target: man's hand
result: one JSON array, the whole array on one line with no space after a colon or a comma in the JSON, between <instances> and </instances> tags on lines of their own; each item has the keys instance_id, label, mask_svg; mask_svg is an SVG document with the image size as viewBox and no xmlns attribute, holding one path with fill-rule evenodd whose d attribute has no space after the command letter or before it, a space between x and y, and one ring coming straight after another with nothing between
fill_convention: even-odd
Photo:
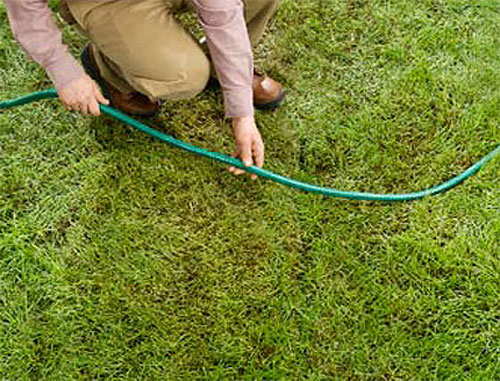
<instances>
[{"instance_id":1,"label":"man's hand","mask_svg":"<svg viewBox=\"0 0 500 381\"><path fill-rule=\"evenodd\" d=\"M245 166L250 166L255 165L259 167L263 167L264 157L264 145L259 131L258 130L253 116L248 117L234 118L233 121L233 127L237 148L232 157L241 159ZM230 167L229 172L240 175L246 172L244 170L234 167ZM251 179L253 180L257 179L256 174L251 174Z\"/></svg>"},{"instance_id":2,"label":"man's hand","mask_svg":"<svg viewBox=\"0 0 500 381\"><path fill-rule=\"evenodd\" d=\"M64 107L71 111L76 111L81 113L84 115L92 115L99 116L100 114L99 103L109 105L109 101L103 96L98 86L87 74L73 81L63 88L58 90L59 97Z\"/></svg>"}]
</instances>

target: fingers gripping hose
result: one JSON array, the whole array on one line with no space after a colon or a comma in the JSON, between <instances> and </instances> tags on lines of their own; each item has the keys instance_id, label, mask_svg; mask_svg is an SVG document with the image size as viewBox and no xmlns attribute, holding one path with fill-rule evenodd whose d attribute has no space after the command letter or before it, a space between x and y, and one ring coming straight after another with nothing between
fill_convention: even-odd
<instances>
[{"instance_id":1,"label":"fingers gripping hose","mask_svg":"<svg viewBox=\"0 0 500 381\"><path fill-rule=\"evenodd\" d=\"M247 167L239 160L220 153L208 151L177 139L169 135L160 132L147 126L132 118L108 106L102 105L100 107L102 112L151 136L183 150L229 165L243 169L248 172L281 184L290 187L300 189L304 191L333 197L356 200L375 201L410 201L441 193L455 187L474 174L488 162L496 156L500 154L500 145L490 153L459 175L439 185L421 191L404 194L380 194L360 192L353 192L324 187L317 186L292 179L255 166ZM9 101L0 102L0 110L13 107L44 99L57 98L58 94L53 88L45 91L37 92Z\"/></svg>"}]
</instances>

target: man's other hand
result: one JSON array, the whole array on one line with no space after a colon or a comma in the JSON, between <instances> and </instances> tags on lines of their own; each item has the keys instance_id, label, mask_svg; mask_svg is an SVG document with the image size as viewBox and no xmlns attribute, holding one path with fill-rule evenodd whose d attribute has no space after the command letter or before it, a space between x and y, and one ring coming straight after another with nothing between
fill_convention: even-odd
<instances>
[{"instance_id":1,"label":"man's other hand","mask_svg":"<svg viewBox=\"0 0 500 381\"><path fill-rule=\"evenodd\" d=\"M258 130L253 116L248 117L234 118L233 121L233 127L237 148L231 157L238 158L248 167L254 165L262 168L264 161L264 145L259 131ZM244 170L234 167L230 167L229 172L240 175L246 172ZM253 180L257 179L257 175L251 173L251 179Z\"/></svg>"},{"instance_id":2,"label":"man's other hand","mask_svg":"<svg viewBox=\"0 0 500 381\"><path fill-rule=\"evenodd\" d=\"M81 113L84 115L92 115L99 116L100 112L99 103L109 105L109 101L103 96L98 86L87 74L73 81L61 89L58 89L58 95L64 107L71 111L76 111Z\"/></svg>"}]
</instances>

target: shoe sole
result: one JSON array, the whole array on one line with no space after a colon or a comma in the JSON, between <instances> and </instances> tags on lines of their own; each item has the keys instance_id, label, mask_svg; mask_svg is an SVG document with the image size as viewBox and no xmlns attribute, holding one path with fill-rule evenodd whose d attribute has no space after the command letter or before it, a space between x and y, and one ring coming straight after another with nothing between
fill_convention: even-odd
<instances>
[{"instance_id":1,"label":"shoe sole","mask_svg":"<svg viewBox=\"0 0 500 381\"><path fill-rule=\"evenodd\" d=\"M264 111L272 111L280 107L283 103L286 97L286 94L283 90L278 97L274 100L270 102L260 104L256 104L253 106L257 109Z\"/></svg>"}]
</instances>

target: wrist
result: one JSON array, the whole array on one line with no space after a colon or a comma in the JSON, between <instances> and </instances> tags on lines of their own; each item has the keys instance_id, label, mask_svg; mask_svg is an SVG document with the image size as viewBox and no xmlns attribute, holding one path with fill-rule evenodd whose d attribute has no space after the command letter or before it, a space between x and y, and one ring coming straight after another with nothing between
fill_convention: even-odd
<instances>
[{"instance_id":1,"label":"wrist","mask_svg":"<svg viewBox=\"0 0 500 381\"><path fill-rule=\"evenodd\" d=\"M226 113L226 117L231 118L246 116L250 116L254 114L253 99L253 91L250 83L249 88L245 88L231 91L223 88L225 107Z\"/></svg>"},{"instance_id":2,"label":"wrist","mask_svg":"<svg viewBox=\"0 0 500 381\"><path fill-rule=\"evenodd\" d=\"M63 89L67 86L74 81L79 79L86 74L82 67L77 62L72 56L68 54L67 56L61 59L56 61L51 65L45 68L47 73L57 90Z\"/></svg>"},{"instance_id":3,"label":"wrist","mask_svg":"<svg viewBox=\"0 0 500 381\"><path fill-rule=\"evenodd\" d=\"M254 120L254 116L252 115L247 115L249 116L232 117L233 123L235 123L250 122Z\"/></svg>"}]
</instances>

